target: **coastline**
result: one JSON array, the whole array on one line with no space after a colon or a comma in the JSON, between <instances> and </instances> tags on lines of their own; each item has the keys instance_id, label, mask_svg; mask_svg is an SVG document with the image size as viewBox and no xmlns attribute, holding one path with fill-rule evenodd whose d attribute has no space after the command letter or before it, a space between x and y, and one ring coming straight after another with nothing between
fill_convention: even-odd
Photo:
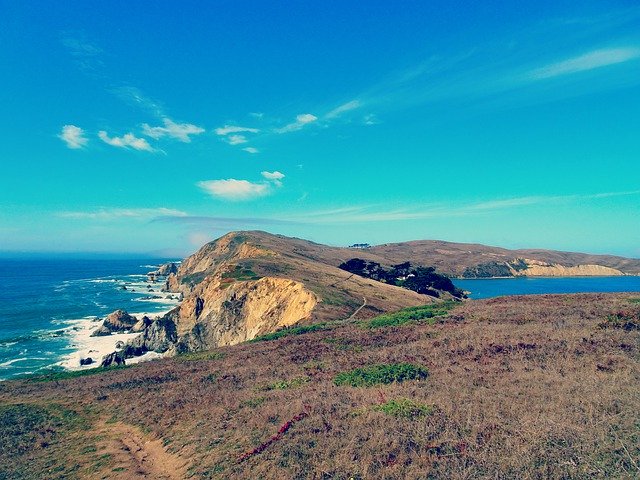
<instances>
[{"instance_id":1,"label":"coastline","mask_svg":"<svg viewBox=\"0 0 640 480\"><path fill-rule=\"evenodd\" d=\"M77 321L76 325L72 328L70 347L74 349L56 364L67 370L74 371L94 368L100 365L103 357L115 351L117 342L126 342L139 336L142 332L128 333L124 332L101 336L91 336L102 324L102 318L85 318ZM166 310L151 313L147 312L131 313L131 315L139 319L146 316L153 320L162 317L178 304ZM139 357L127 359L127 363L132 364L163 357L162 355L154 352L149 352ZM80 365L80 359L92 358L92 363L85 365Z\"/></svg>"}]
</instances>

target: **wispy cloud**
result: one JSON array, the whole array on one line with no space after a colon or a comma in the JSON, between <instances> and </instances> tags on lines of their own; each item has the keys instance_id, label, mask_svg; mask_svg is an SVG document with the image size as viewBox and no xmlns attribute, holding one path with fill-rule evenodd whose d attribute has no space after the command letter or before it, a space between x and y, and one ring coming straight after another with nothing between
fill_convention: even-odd
<instances>
[{"instance_id":1,"label":"wispy cloud","mask_svg":"<svg viewBox=\"0 0 640 480\"><path fill-rule=\"evenodd\" d=\"M146 139L135 137L133 133L128 133L121 137L109 137L106 131L103 130L98 132L98 137L104 142L112 146L123 148L132 148L136 150L153 152L154 150Z\"/></svg>"},{"instance_id":2,"label":"wispy cloud","mask_svg":"<svg viewBox=\"0 0 640 480\"><path fill-rule=\"evenodd\" d=\"M73 33L65 33L61 39L61 42L73 59L80 71L86 75L93 78L104 78L104 65L100 57L102 56L103 50L91 42L87 40L82 32L75 32Z\"/></svg>"},{"instance_id":3,"label":"wispy cloud","mask_svg":"<svg viewBox=\"0 0 640 480\"><path fill-rule=\"evenodd\" d=\"M126 86L113 87L109 89L110 92L126 103L132 106L137 107L157 117L161 118L165 118L164 108L161 102L150 97L135 86L125 85Z\"/></svg>"},{"instance_id":4,"label":"wispy cloud","mask_svg":"<svg viewBox=\"0 0 640 480\"><path fill-rule=\"evenodd\" d=\"M191 141L190 135L198 135L204 132L205 129L196 125L187 123L176 123L168 118L163 118L164 127L158 126L152 127L146 123L142 125L143 130L143 134L152 138L158 139L166 136L180 140L181 142L190 143Z\"/></svg>"},{"instance_id":5,"label":"wispy cloud","mask_svg":"<svg viewBox=\"0 0 640 480\"><path fill-rule=\"evenodd\" d=\"M88 211L64 211L56 213L56 216L63 218L78 219L87 219L110 220L125 218L144 220L152 219L156 217L169 218L184 217L188 215L186 212L180 210L161 207L159 208L113 208L101 207L97 209Z\"/></svg>"},{"instance_id":6,"label":"wispy cloud","mask_svg":"<svg viewBox=\"0 0 640 480\"><path fill-rule=\"evenodd\" d=\"M267 171L262 171L261 175L265 180L258 182L252 182L247 180L229 179L209 180L197 182L197 186L204 191L213 197L228 200L237 201L250 200L268 195L273 192L273 187L281 187L284 174L278 171L271 172Z\"/></svg>"},{"instance_id":7,"label":"wispy cloud","mask_svg":"<svg viewBox=\"0 0 640 480\"><path fill-rule=\"evenodd\" d=\"M640 48L634 47L626 47L624 48L617 48L599 49L558 62L547 65L530 71L526 76L531 79L536 80L541 80L596 69L629 61L640 57Z\"/></svg>"},{"instance_id":8,"label":"wispy cloud","mask_svg":"<svg viewBox=\"0 0 640 480\"><path fill-rule=\"evenodd\" d=\"M78 149L82 148L87 145L89 140L85 137L83 129L74 125L64 125L58 137L65 142L68 148L73 149Z\"/></svg>"},{"instance_id":9,"label":"wispy cloud","mask_svg":"<svg viewBox=\"0 0 640 480\"><path fill-rule=\"evenodd\" d=\"M360 108L362 104L360 100L352 100L337 107L332 110L325 115L325 119L334 119L338 117L347 112Z\"/></svg>"},{"instance_id":10,"label":"wispy cloud","mask_svg":"<svg viewBox=\"0 0 640 480\"><path fill-rule=\"evenodd\" d=\"M244 151L251 154L257 154L261 152L257 149L258 148L253 147L246 147L242 149Z\"/></svg>"},{"instance_id":11,"label":"wispy cloud","mask_svg":"<svg viewBox=\"0 0 640 480\"><path fill-rule=\"evenodd\" d=\"M230 228L228 227L244 228L252 226L267 225L297 225L299 222L274 218L246 217L199 216L188 215L186 216L159 216L153 219L154 222L168 223L175 225L180 225L192 227L215 228Z\"/></svg>"},{"instance_id":12,"label":"wispy cloud","mask_svg":"<svg viewBox=\"0 0 640 480\"><path fill-rule=\"evenodd\" d=\"M304 114L300 114L296 116L296 120L293 122L288 124L283 127L275 129L274 132L279 134L291 132L296 131L301 129L307 125L313 123L319 119L314 115L309 113Z\"/></svg>"},{"instance_id":13,"label":"wispy cloud","mask_svg":"<svg viewBox=\"0 0 640 480\"><path fill-rule=\"evenodd\" d=\"M261 173L262 177L269 181L273 182L275 186L282 186L282 180L285 176L284 174L278 171L271 172L267 171L262 171Z\"/></svg>"},{"instance_id":14,"label":"wispy cloud","mask_svg":"<svg viewBox=\"0 0 640 480\"><path fill-rule=\"evenodd\" d=\"M249 200L264 196L269 193L269 184L265 182L258 183L254 183L247 180L240 180L231 178L231 179L210 180L198 182L197 186L213 197L228 200L236 201Z\"/></svg>"},{"instance_id":15,"label":"wispy cloud","mask_svg":"<svg viewBox=\"0 0 640 480\"><path fill-rule=\"evenodd\" d=\"M225 140L231 145L237 145L247 143L248 141L244 135L236 134L232 135L227 136Z\"/></svg>"},{"instance_id":16,"label":"wispy cloud","mask_svg":"<svg viewBox=\"0 0 640 480\"><path fill-rule=\"evenodd\" d=\"M258 133L260 130L256 128L247 127L232 125L224 125L223 127L219 127L214 130L216 135L223 136L234 133Z\"/></svg>"},{"instance_id":17,"label":"wispy cloud","mask_svg":"<svg viewBox=\"0 0 640 480\"><path fill-rule=\"evenodd\" d=\"M627 196L640 195L640 190L633 191L607 192L587 194L537 196L529 196L490 200L486 201L456 205L438 203L416 206L412 208L386 209L376 205L352 206L312 212L306 212L302 215L290 215L288 219L307 223L320 224L364 223L369 222L391 222L435 218L485 215L495 212L538 205L559 205L574 202L581 202L606 198Z\"/></svg>"}]
</instances>

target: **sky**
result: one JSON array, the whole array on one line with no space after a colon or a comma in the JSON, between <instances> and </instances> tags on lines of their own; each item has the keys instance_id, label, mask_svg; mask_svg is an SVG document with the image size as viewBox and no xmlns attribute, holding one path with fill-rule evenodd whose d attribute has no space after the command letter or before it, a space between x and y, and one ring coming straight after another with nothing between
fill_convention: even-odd
<instances>
[{"instance_id":1,"label":"sky","mask_svg":"<svg viewBox=\"0 0 640 480\"><path fill-rule=\"evenodd\" d=\"M545 248L640 257L640 5L635 1L534 2L386 1L116 1L0 1L0 252L119 252L123 254L185 255L229 231L255 229L337 245L431 239L487 244L513 248Z\"/></svg>"}]
</instances>

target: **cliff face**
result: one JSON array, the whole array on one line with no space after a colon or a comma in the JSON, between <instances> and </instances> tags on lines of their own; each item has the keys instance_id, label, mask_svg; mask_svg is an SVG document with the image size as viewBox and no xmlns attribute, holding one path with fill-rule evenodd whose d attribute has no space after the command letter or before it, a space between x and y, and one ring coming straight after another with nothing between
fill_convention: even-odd
<instances>
[{"instance_id":1,"label":"cliff face","mask_svg":"<svg viewBox=\"0 0 640 480\"><path fill-rule=\"evenodd\" d=\"M620 276L625 274L619 270L614 268L601 265L589 264L567 265L546 262L532 259L518 258L509 261L496 261L484 263L465 269L461 276L468 278L514 277L526 276L529 277L564 277L587 276Z\"/></svg>"},{"instance_id":2,"label":"cliff face","mask_svg":"<svg viewBox=\"0 0 640 480\"><path fill-rule=\"evenodd\" d=\"M181 304L162 318L146 328L142 335L132 342L130 352L138 354L151 350L177 352L204 350L219 346L236 344L296 323L309 317L320 299L302 283L291 279L257 275L248 263L254 259L277 256L274 251L252 244L244 235L232 233L204 246L194 254L184 260L176 272L169 275L166 284L168 290L182 293L185 297Z\"/></svg>"},{"instance_id":3,"label":"cliff face","mask_svg":"<svg viewBox=\"0 0 640 480\"><path fill-rule=\"evenodd\" d=\"M258 280L236 282L226 287L215 281L209 282L207 287L196 295L192 295L177 309L175 320L179 340L176 346L177 351L195 351L216 346L236 344L296 323L309 317L318 302L318 298L301 283L286 279L264 277Z\"/></svg>"},{"instance_id":4,"label":"cliff face","mask_svg":"<svg viewBox=\"0 0 640 480\"><path fill-rule=\"evenodd\" d=\"M543 262L532 260L525 260L527 264L527 268L523 270L514 271L514 276L541 276L552 277L575 276L616 276L625 275L620 271L613 268L600 265L587 265L565 266L557 264L550 264Z\"/></svg>"}]
</instances>

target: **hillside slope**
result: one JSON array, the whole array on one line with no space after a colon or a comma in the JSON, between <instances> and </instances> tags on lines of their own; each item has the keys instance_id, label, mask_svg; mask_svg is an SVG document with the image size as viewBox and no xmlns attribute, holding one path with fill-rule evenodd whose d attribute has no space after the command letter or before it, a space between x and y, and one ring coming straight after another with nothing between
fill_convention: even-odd
<instances>
[{"instance_id":1,"label":"hillside slope","mask_svg":"<svg viewBox=\"0 0 640 480\"><path fill-rule=\"evenodd\" d=\"M637 478L640 455L638 428L640 361L640 299L637 294L583 294L511 297L463 302L442 316L399 323L388 317L384 322L340 321L309 333L294 331L275 339L230 346L124 368L56 375L0 383L0 478L40 479L103 478L126 480L137 478L390 479L461 479L529 478L578 479Z\"/></svg>"},{"instance_id":2,"label":"hillside slope","mask_svg":"<svg viewBox=\"0 0 640 480\"><path fill-rule=\"evenodd\" d=\"M640 261L615 257L532 250L511 251L499 248L432 241L420 241L358 249L331 247L304 240L256 231L230 233L204 246L183 261L176 272L173 264L165 286L169 290L183 294L182 304L160 320L147 324L141 336L132 341L124 352L124 356L135 356L151 351L170 353L205 350L214 347L239 343L295 324L308 324L353 317L366 318L386 312L437 301L432 297L345 271L338 266L356 257L368 264L389 268L407 261L416 266L432 266L451 275L471 277L535 275L557 276L580 275L620 275L640 270ZM423 289L418 291L427 292L443 299L451 298L450 292Z\"/></svg>"},{"instance_id":3,"label":"hillside slope","mask_svg":"<svg viewBox=\"0 0 640 480\"><path fill-rule=\"evenodd\" d=\"M408 260L416 264L435 266L438 270L451 276L468 277L484 277L526 275L539 276L579 276L602 275L640 275L640 260L609 255L599 255L536 249L513 250L476 244L455 243L435 240L421 240L408 242L384 244L367 249L367 253L393 263L397 263Z\"/></svg>"}]
</instances>

